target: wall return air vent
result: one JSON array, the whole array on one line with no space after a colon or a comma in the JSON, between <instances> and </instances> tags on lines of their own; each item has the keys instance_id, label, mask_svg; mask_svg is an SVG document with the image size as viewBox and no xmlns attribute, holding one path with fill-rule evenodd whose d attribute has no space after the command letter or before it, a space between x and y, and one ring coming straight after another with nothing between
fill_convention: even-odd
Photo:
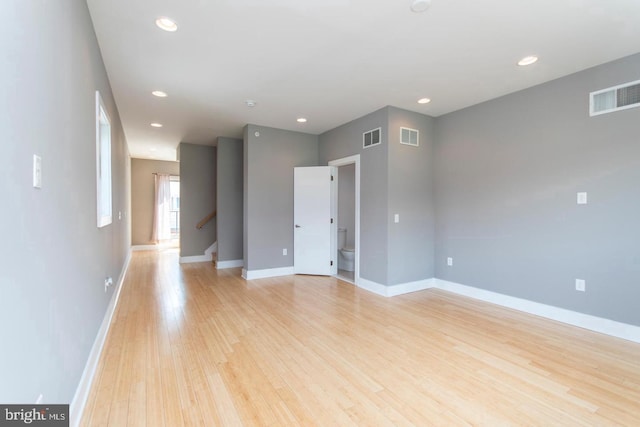
<instances>
[{"instance_id":1,"label":"wall return air vent","mask_svg":"<svg viewBox=\"0 0 640 427\"><path fill-rule=\"evenodd\" d=\"M363 133L363 148L367 148L381 143L381 128L377 128Z\"/></svg>"},{"instance_id":2,"label":"wall return air vent","mask_svg":"<svg viewBox=\"0 0 640 427\"><path fill-rule=\"evenodd\" d=\"M598 115L635 107L640 107L640 80L601 90L590 93L590 116Z\"/></svg>"},{"instance_id":3,"label":"wall return air vent","mask_svg":"<svg viewBox=\"0 0 640 427\"><path fill-rule=\"evenodd\" d=\"M415 129L406 128L401 126L400 131L400 143L405 145L418 146L419 144L419 131Z\"/></svg>"}]
</instances>

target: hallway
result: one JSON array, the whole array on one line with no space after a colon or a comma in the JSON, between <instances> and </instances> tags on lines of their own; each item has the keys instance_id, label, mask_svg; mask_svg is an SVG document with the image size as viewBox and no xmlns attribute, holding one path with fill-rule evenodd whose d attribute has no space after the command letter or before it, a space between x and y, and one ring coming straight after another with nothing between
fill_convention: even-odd
<instances>
[{"instance_id":1,"label":"hallway","mask_svg":"<svg viewBox=\"0 0 640 427\"><path fill-rule=\"evenodd\" d=\"M301 275L244 282L238 269L215 270L211 263L178 265L177 250L134 253L81 425L90 426L181 426L245 425L268 426L299 425L505 425L631 424L640 419L640 345L435 290L429 290L391 298L377 296L334 278Z\"/></svg>"}]
</instances>

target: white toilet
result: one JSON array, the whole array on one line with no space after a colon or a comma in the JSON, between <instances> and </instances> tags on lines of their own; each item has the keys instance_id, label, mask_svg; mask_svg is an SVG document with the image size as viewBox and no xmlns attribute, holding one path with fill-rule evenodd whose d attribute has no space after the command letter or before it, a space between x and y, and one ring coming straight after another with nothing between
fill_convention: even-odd
<instances>
[{"instance_id":1,"label":"white toilet","mask_svg":"<svg viewBox=\"0 0 640 427\"><path fill-rule=\"evenodd\" d=\"M339 269L347 271L354 271L354 257L355 253L354 249L346 246L347 236L347 230L344 228L338 228L338 245L340 256L339 254L338 267Z\"/></svg>"}]
</instances>

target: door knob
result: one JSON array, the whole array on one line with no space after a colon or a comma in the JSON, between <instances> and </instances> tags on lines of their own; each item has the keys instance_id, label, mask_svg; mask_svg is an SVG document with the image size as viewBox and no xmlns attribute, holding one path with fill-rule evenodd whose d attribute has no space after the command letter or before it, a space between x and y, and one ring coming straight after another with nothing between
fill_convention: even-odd
<instances>
[{"instance_id":1,"label":"door knob","mask_svg":"<svg viewBox=\"0 0 640 427\"><path fill-rule=\"evenodd\" d=\"M301 228L301 226L297 224L295 224L295 228Z\"/></svg>"}]
</instances>

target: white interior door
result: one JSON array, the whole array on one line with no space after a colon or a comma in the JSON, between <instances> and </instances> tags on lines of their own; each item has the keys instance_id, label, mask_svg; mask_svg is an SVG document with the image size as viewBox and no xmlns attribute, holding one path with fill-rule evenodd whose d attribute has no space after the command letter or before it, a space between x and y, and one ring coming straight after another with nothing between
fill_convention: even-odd
<instances>
[{"instance_id":1,"label":"white interior door","mask_svg":"<svg viewBox=\"0 0 640 427\"><path fill-rule=\"evenodd\" d=\"M337 274L337 261L334 257L336 243L332 231L335 226L335 222L332 217L333 209L332 195L335 191L332 176L335 167L323 166L325 167L294 167L294 273L299 274L328 275Z\"/></svg>"}]
</instances>

